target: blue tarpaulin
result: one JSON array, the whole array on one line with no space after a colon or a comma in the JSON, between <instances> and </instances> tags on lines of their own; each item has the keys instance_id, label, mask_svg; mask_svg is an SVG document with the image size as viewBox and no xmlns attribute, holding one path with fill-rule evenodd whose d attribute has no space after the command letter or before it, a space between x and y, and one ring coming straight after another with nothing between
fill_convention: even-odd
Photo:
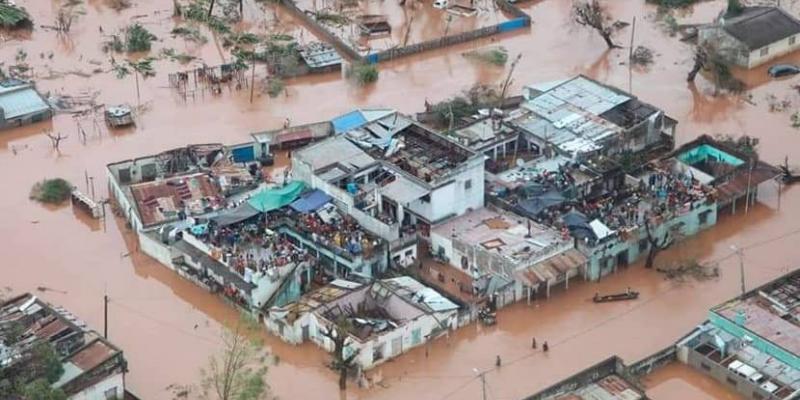
<instances>
[{"instance_id":1,"label":"blue tarpaulin","mask_svg":"<svg viewBox=\"0 0 800 400\"><path fill-rule=\"evenodd\" d=\"M334 132L337 134L343 133L366 124L368 122L360 110L356 110L340 116L335 118L331 121L334 128Z\"/></svg>"},{"instance_id":2,"label":"blue tarpaulin","mask_svg":"<svg viewBox=\"0 0 800 400\"><path fill-rule=\"evenodd\" d=\"M291 204L290 207L297 212L306 213L315 211L331 201L331 197L324 192L318 189L310 192L302 196Z\"/></svg>"}]
</instances>

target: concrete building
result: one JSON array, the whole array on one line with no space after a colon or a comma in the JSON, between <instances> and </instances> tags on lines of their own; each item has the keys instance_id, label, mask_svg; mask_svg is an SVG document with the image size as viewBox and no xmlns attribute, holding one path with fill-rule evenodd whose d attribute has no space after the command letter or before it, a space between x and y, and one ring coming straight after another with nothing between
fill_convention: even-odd
<instances>
[{"instance_id":1,"label":"concrete building","mask_svg":"<svg viewBox=\"0 0 800 400\"><path fill-rule=\"evenodd\" d=\"M677 122L659 109L640 100L628 93L581 75L569 79L532 85L524 88L525 100L520 107L527 112L508 119L506 123L524 132L528 145L544 151L555 152L577 161L599 154L612 155L626 152L637 152L660 147L671 148Z\"/></svg>"},{"instance_id":2,"label":"concrete building","mask_svg":"<svg viewBox=\"0 0 800 400\"><path fill-rule=\"evenodd\" d=\"M428 238L430 228L451 218L484 206L484 159L482 153L476 153L422 126L405 116L394 113L369 123L340 121L335 131L341 134L295 152L292 158L292 177L307 183L310 187L320 189L332 196L335 203L371 231L390 242L392 261L399 265L406 265L416 259L416 237Z\"/></svg>"},{"instance_id":3,"label":"concrete building","mask_svg":"<svg viewBox=\"0 0 800 400\"><path fill-rule=\"evenodd\" d=\"M487 208L482 208L465 214L435 228L431 232L431 246L436 258L449 263L452 268L467 276L472 284L468 287L461 287L460 290L486 299L498 308L523 299L530 299L538 294L549 296L551 286L562 283L568 287L570 279L584 275L586 257L575 249L573 241L568 235L520 216ZM437 275L432 281L443 280Z\"/></svg>"},{"instance_id":4,"label":"concrete building","mask_svg":"<svg viewBox=\"0 0 800 400\"><path fill-rule=\"evenodd\" d=\"M451 302L434 290L409 277L399 277L374 281L368 284L336 280L326 286L307 293L297 301L282 307L273 307L264 310L267 329L289 343L300 344L310 340L330 352L334 350L332 341L320 332L331 327L348 335L344 350L344 358L358 351L356 362L363 370L372 368L457 327L458 306Z\"/></svg>"},{"instance_id":5,"label":"concrete building","mask_svg":"<svg viewBox=\"0 0 800 400\"><path fill-rule=\"evenodd\" d=\"M388 264L386 245L383 240L360 228L358 224L329 203L331 198L320 192L304 192L303 182L290 182L283 186L267 186L262 179L258 160L264 149L255 142L228 147L217 144L189 146L146 157L115 163L108 166L110 192L130 225L138 234L140 249L183 277L210 291L220 293L244 309L258 309L269 304L283 304L299 297L312 281L326 276L368 280L385 270Z\"/></svg>"},{"instance_id":6,"label":"concrete building","mask_svg":"<svg viewBox=\"0 0 800 400\"><path fill-rule=\"evenodd\" d=\"M43 121L52 118L52 109L45 99L38 93L33 84L13 79L0 82L0 130L13 128L29 124Z\"/></svg>"},{"instance_id":7,"label":"concrete building","mask_svg":"<svg viewBox=\"0 0 800 400\"><path fill-rule=\"evenodd\" d=\"M678 358L735 390L746 398L756 400L793 399L800 395L800 271L795 271L711 309L707 321L678 343Z\"/></svg>"},{"instance_id":8,"label":"concrete building","mask_svg":"<svg viewBox=\"0 0 800 400\"><path fill-rule=\"evenodd\" d=\"M700 28L698 32L700 44L712 46L733 63L745 68L754 68L776 58L794 51L800 47L800 43L797 39L800 32L800 21L780 7L756 6L745 7L743 11L737 15L725 15L716 22Z\"/></svg>"},{"instance_id":9,"label":"concrete building","mask_svg":"<svg viewBox=\"0 0 800 400\"><path fill-rule=\"evenodd\" d=\"M701 183L715 188L717 201L720 209L726 209L735 214L738 208L745 209L757 200L759 186L780 176L781 172L778 168L758 159L757 154L738 149L733 146L714 139L707 135L703 135L698 138L681 146L672 153L674 162L671 167L675 172L689 175L694 179Z\"/></svg>"},{"instance_id":10,"label":"concrete building","mask_svg":"<svg viewBox=\"0 0 800 400\"><path fill-rule=\"evenodd\" d=\"M29 293L13 298L0 305L0 365L2 369L26 368L26 363L31 362L32 353L37 346L45 345L51 347L55 352L63 367L62 375L51 384L53 388L60 389L72 400L116 399L126 396L125 375L128 371L127 363L121 350L87 327L86 324L62 308L48 304ZM18 336L12 337L12 332L17 332Z\"/></svg>"},{"instance_id":11,"label":"concrete building","mask_svg":"<svg viewBox=\"0 0 800 400\"><path fill-rule=\"evenodd\" d=\"M523 400L648 400L645 391L636 383L637 379L631 376L623 362L619 357L613 356L576 374L550 386L535 394L525 397Z\"/></svg>"}]
</instances>

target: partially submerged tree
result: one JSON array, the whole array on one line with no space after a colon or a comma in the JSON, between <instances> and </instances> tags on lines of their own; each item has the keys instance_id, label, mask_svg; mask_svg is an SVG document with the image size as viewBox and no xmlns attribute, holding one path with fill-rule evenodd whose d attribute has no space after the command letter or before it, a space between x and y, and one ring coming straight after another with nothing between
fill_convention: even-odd
<instances>
[{"instance_id":1,"label":"partially submerged tree","mask_svg":"<svg viewBox=\"0 0 800 400\"><path fill-rule=\"evenodd\" d=\"M137 101L138 105L140 102L140 98L139 75L144 79L157 75L153 67L152 63L154 59L149 57L135 61L127 60L121 64L116 63L112 58L112 65L118 79L122 79L128 75L133 74L135 78Z\"/></svg>"},{"instance_id":2,"label":"partially submerged tree","mask_svg":"<svg viewBox=\"0 0 800 400\"><path fill-rule=\"evenodd\" d=\"M211 356L208 366L202 371L201 388L201 398L209 400L260 400L270 398L270 390L265 378L267 374L266 355L257 341L252 340L251 336L257 331L256 322L251 320L247 317L243 317L243 320L239 321L234 329L224 332L223 337L224 347L220 356Z\"/></svg>"},{"instance_id":3,"label":"partially submerged tree","mask_svg":"<svg viewBox=\"0 0 800 400\"><path fill-rule=\"evenodd\" d=\"M125 48L127 52L136 52L149 51L151 48L151 42L157 38L139 23L135 23L125 28Z\"/></svg>"},{"instance_id":4,"label":"partially submerged tree","mask_svg":"<svg viewBox=\"0 0 800 400\"><path fill-rule=\"evenodd\" d=\"M655 236L651 229L651 226L649 221L649 217L645 217L645 227L647 236L647 240L649 244L649 249L646 260L645 268L652 268L658 254L662 251L667 249L672 245L674 241L669 232L666 233L663 238L659 239Z\"/></svg>"},{"instance_id":5,"label":"partially submerged tree","mask_svg":"<svg viewBox=\"0 0 800 400\"><path fill-rule=\"evenodd\" d=\"M30 198L44 203L55 204L59 204L67 200L70 196L73 187L69 182L61 178L56 178L52 179L46 179L40 182L38 182L31 188Z\"/></svg>"},{"instance_id":6,"label":"partially submerged tree","mask_svg":"<svg viewBox=\"0 0 800 400\"><path fill-rule=\"evenodd\" d=\"M32 19L26 10L23 8L5 1L0 1L0 27L12 29L18 28L29 27L33 25Z\"/></svg>"},{"instance_id":7,"label":"partially submerged tree","mask_svg":"<svg viewBox=\"0 0 800 400\"><path fill-rule=\"evenodd\" d=\"M14 398L18 396L24 396L29 399L58 400L64 399L63 392L57 391L47 391L45 387L59 380L64 371L60 358L51 344L46 341L35 342L31 345L14 342L5 339L3 345L19 350L20 358L14 360L11 364L0 369L0 394L8 394L9 398Z\"/></svg>"},{"instance_id":8,"label":"partially submerged tree","mask_svg":"<svg viewBox=\"0 0 800 400\"><path fill-rule=\"evenodd\" d=\"M708 72L715 87L715 95L718 95L721 90L725 90L735 94L744 91L745 87L744 83L733 75L729 61L724 55L714 44L708 42L704 44L696 46L693 58L693 65L687 76L687 81L693 82L698 74L702 71Z\"/></svg>"},{"instance_id":9,"label":"partially submerged tree","mask_svg":"<svg viewBox=\"0 0 800 400\"><path fill-rule=\"evenodd\" d=\"M355 369L355 360L360 353L360 349L351 350L346 346L347 336L346 322L340 320L333 324L323 327L320 331L321 335L331 340L334 346L330 367L339 373L339 387L342 391L346 390L348 372ZM349 354L345 353L349 350Z\"/></svg>"},{"instance_id":10,"label":"partially submerged tree","mask_svg":"<svg viewBox=\"0 0 800 400\"><path fill-rule=\"evenodd\" d=\"M612 36L618 29L617 25L612 20L612 18L603 5L597 0L574 0L572 8L573 19L578 24L585 27L593 29L602 37L609 49L620 48L620 46L614 43Z\"/></svg>"}]
</instances>

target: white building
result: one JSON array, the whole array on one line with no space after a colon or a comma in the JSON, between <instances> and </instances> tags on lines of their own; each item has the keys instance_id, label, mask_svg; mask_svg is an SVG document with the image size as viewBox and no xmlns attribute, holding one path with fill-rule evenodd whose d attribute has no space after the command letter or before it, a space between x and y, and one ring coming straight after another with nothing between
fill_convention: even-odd
<instances>
[{"instance_id":1,"label":"white building","mask_svg":"<svg viewBox=\"0 0 800 400\"><path fill-rule=\"evenodd\" d=\"M779 7L770 7L759 6L746 8L736 16L724 16L715 23L700 28L698 34L700 43L709 45L714 47L732 62L745 68L753 68L800 48L800 41L797 40L800 33L800 21Z\"/></svg>"},{"instance_id":2,"label":"white building","mask_svg":"<svg viewBox=\"0 0 800 400\"><path fill-rule=\"evenodd\" d=\"M390 242L392 261L402 265L416 257L415 240L418 234L426 238L431 227L484 205L484 156L426 128L403 115L392 114L295 152L292 158L292 176L327 193L363 226Z\"/></svg>"},{"instance_id":3,"label":"white building","mask_svg":"<svg viewBox=\"0 0 800 400\"><path fill-rule=\"evenodd\" d=\"M474 294L493 299L497 307L531 297L538 293L549 296L551 286L562 282L568 286L569 280L584 273L586 257L574 248L574 242L566 232L562 233L518 215L482 208L461 216L431 230L432 248L437 257L449 261L451 266L472 278ZM501 286L496 282L508 282Z\"/></svg>"},{"instance_id":4,"label":"white building","mask_svg":"<svg viewBox=\"0 0 800 400\"><path fill-rule=\"evenodd\" d=\"M458 306L432 289L409 277L399 277L376 281L371 284L362 284L341 280L335 280L327 286L308 293L295 302L282 307L273 307L266 311L264 321L269 331L288 343L300 344L310 340L330 352L334 350L332 341L320 333L337 321L346 321L342 325L347 326L345 348L345 358L358 349L356 363L363 369L369 369L401 354L457 327Z\"/></svg>"}]
</instances>

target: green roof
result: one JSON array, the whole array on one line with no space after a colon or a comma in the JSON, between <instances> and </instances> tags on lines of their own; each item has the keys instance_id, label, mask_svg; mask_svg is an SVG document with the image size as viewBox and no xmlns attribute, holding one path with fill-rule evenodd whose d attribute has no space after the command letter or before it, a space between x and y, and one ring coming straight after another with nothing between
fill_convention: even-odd
<instances>
[{"instance_id":1,"label":"green roof","mask_svg":"<svg viewBox=\"0 0 800 400\"><path fill-rule=\"evenodd\" d=\"M280 188L265 189L251 197L248 201L248 204L260 212L267 212L281 208L291 203L299 197L300 193L304 190L305 186L303 182L297 181L293 181Z\"/></svg>"}]
</instances>

